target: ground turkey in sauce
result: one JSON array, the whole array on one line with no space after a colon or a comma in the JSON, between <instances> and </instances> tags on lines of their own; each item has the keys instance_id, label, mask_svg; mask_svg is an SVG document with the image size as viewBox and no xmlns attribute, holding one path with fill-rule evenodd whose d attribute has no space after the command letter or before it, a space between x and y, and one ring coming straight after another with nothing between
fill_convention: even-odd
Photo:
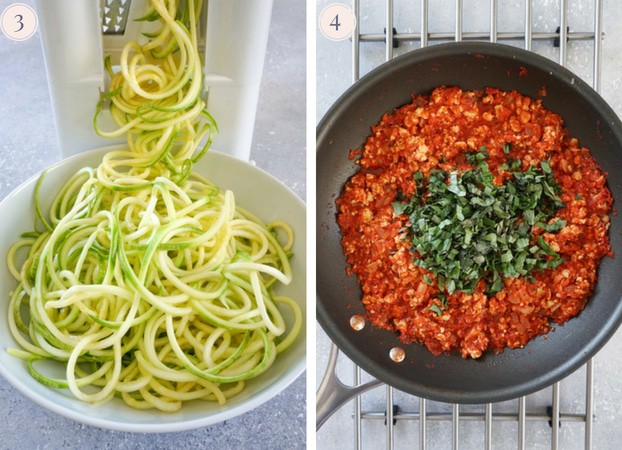
<instances>
[{"instance_id":1,"label":"ground turkey in sauce","mask_svg":"<svg viewBox=\"0 0 622 450\"><path fill-rule=\"evenodd\" d=\"M373 129L362 149L352 150L350 155L361 168L347 183L337 202L342 246L348 262L347 273L356 275L362 287L363 301L370 321L376 326L397 332L403 343L421 342L434 354L458 350L463 357L479 358L485 350L500 352L505 348L523 347L532 337L549 332L553 323L562 324L580 312L594 289L600 260L611 253L608 234L612 196L606 185L606 177L586 148L582 148L564 127L561 117L545 109L540 102L513 92L489 88L482 91L466 91L453 87L440 87L427 96L417 96L411 103L385 115ZM503 290L488 296L482 281L472 293L456 292L446 296L441 314L430 309L438 300L438 286L428 272L414 264L409 240L403 238L409 217L395 214L392 205L399 193L412 194L416 185L412 175L418 171L428 175L432 169L465 171L470 167L464 154L475 152L482 147L487 148L487 162L497 184L504 181L504 162L519 158L525 171L531 164L549 161L555 180L561 188L560 197L565 206L556 212L556 219L566 220L566 226L554 234L533 228L532 233L540 236L565 259L557 268L533 272L531 282L522 277L505 279Z\"/></svg>"}]
</instances>

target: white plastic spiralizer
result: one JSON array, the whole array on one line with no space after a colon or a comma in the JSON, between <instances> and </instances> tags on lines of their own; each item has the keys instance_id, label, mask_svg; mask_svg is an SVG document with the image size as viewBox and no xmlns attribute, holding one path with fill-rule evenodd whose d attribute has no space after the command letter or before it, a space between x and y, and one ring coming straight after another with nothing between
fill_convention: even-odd
<instances>
[{"instance_id":1,"label":"white plastic spiralizer","mask_svg":"<svg viewBox=\"0 0 622 450\"><path fill-rule=\"evenodd\" d=\"M148 0L37 0L37 10L48 79L62 157L126 140L122 137L116 141L98 136L93 128L93 117L98 100L106 88L107 78L104 68L104 55L110 55L114 66L125 43L129 40L146 41L142 34L154 25L144 21L135 21L148 11ZM199 45L204 67L204 97L207 102L207 108L217 121L220 131L216 136L212 145L213 149L245 160L249 157L272 9L272 0L204 0L199 26ZM105 113L99 117L102 128L113 128L111 117Z\"/></svg>"}]
</instances>

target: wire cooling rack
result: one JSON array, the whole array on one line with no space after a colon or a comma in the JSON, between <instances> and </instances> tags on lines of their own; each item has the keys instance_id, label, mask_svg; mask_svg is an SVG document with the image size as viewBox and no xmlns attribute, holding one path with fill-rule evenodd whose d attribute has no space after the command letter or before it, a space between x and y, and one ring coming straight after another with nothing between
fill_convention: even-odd
<instances>
[{"instance_id":1,"label":"wire cooling rack","mask_svg":"<svg viewBox=\"0 0 622 450\"><path fill-rule=\"evenodd\" d=\"M521 47L548 57L565 66L569 66L569 51L573 52L573 59L582 61L583 72L577 73L598 92L600 87L603 6L601 0L596 0L587 6L584 1L577 12L576 2L571 5L569 0L506 2L499 0L480 1L457 0L425 0L406 2L352 0L351 7L357 21L351 38L352 60L352 82L356 82L363 73L401 53L440 42L471 40L500 42ZM442 424L451 431L450 448L457 449L474 442L477 448L492 449L500 429L509 439L502 439L503 448L531 449L527 424L539 423L539 434L544 432L552 450L560 449L560 431L563 423L574 428L571 434L574 449L582 444L576 440L582 440L583 448L592 449L594 372L592 360L574 374L538 393L501 404L472 405L442 404L402 393L371 378L357 366L353 365L353 386L344 385L337 374L337 362L341 360L339 351L332 345L327 369L319 393L337 398L342 390L356 389L358 393L353 402L354 448L382 448L384 442L388 450L398 447L425 449L437 448L438 436L434 435ZM448 28L437 33L432 22L441 8L445 17L452 16L452 21L440 23ZM318 416L318 426L329 420L334 410ZM465 444L463 430L469 430L469 444ZM570 392L562 386L574 378ZM384 390L384 402L377 401L380 390ZM562 395L572 396L572 401L562 402ZM369 16L384 19L370 24ZM574 25L583 27L575 30L569 26L569 17ZM373 401L365 401L372 391L375 396ZM372 429L363 439L364 427ZM377 29L361 32L364 27ZM565 410L561 405L573 405Z\"/></svg>"}]
</instances>

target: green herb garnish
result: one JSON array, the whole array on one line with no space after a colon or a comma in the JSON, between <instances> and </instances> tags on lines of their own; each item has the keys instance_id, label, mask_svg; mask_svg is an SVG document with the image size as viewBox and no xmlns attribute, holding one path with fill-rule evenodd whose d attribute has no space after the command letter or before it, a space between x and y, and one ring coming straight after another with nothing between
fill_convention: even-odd
<instances>
[{"instance_id":1,"label":"green herb garnish","mask_svg":"<svg viewBox=\"0 0 622 450\"><path fill-rule=\"evenodd\" d=\"M438 316L441 316L444 310L447 309L448 305L448 301L447 296L446 296L442 294L438 294L436 297L440 302L440 307L438 304L434 303L429 307L429 310L433 312Z\"/></svg>"},{"instance_id":2,"label":"green herb garnish","mask_svg":"<svg viewBox=\"0 0 622 450\"><path fill-rule=\"evenodd\" d=\"M536 239L532 233L535 225L552 234L567 225L564 220L551 221L558 209L564 206L558 195L561 187L555 182L549 162L542 162L539 167L531 165L527 170L521 171L521 160L508 158L507 165L512 175L504 185L497 186L486 162L488 155L483 146L479 152L468 154L467 161L475 166L465 172L433 170L426 181L421 172L415 172L416 194L409 199L393 202L395 214L408 214L411 223L407 231L412 242L412 251L416 253L414 263L435 275L439 290L451 293L455 291L473 292L478 282L483 279L488 293L492 294L503 289L503 278L531 277L532 271L558 267L564 259L540 236ZM439 315L443 308L435 305L429 308Z\"/></svg>"}]
</instances>

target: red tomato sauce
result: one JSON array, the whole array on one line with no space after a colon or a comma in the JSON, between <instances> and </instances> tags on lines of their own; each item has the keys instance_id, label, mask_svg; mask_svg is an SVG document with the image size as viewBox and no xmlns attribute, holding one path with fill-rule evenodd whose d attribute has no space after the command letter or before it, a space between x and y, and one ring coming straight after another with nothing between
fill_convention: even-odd
<instances>
[{"instance_id":1,"label":"red tomato sauce","mask_svg":"<svg viewBox=\"0 0 622 450\"><path fill-rule=\"evenodd\" d=\"M536 336L549 332L555 324L561 325L581 311L593 292L601 259L611 253L608 233L612 196L606 185L606 176L589 153L565 128L561 117L543 107L540 100L531 99L518 93L489 88L482 91L466 91L453 87L440 87L427 96L417 96L411 103L383 116L361 148L350 152L360 169L347 183L337 202L342 247L348 262L347 273L357 277L362 287L362 300L372 325L396 332L404 343L420 342L436 355L456 350L464 357L478 358L487 350L500 352L507 348L520 348ZM531 234L542 236L565 260L558 268L532 272L532 282L521 277L504 279L504 290L490 296L486 295L484 281L480 282L473 293L456 292L449 295L440 315L429 309L434 304L439 304L439 290L430 273L414 264L409 242L404 236L408 217L396 215L391 204L399 192L409 195L414 192L413 172L420 171L426 176L434 169L463 171L470 168L464 153L476 151L486 146L489 156L487 161L496 183L503 183L510 174L501 167L510 158L521 158L523 169L548 159L555 178L562 190L560 197L565 206L556 213L556 219L566 219L566 227L553 235L535 227ZM511 144L509 155L503 151L505 144Z\"/></svg>"}]
</instances>

